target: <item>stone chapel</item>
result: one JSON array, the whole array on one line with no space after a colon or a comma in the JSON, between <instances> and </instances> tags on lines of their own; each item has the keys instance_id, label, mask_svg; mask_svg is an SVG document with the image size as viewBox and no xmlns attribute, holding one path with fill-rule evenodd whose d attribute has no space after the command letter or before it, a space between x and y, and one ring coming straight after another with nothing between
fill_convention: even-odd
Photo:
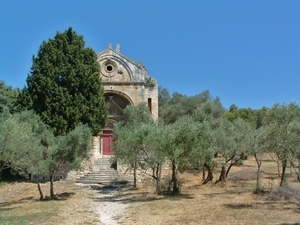
<instances>
[{"instance_id":1,"label":"stone chapel","mask_svg":"<svg viewBox=\"0 0 300 225\"><path fill-rule=\"evenodd\" d=\"M108 183L112 180L119 179L117 169L113 168L109 158L113 153L111 145L113 138L113 128L115 124L125 118L123 111L127 105L136 105L142 102L147 104L152 115L155 120L158 118L158 83L154 78L150 77L146 68L142 64L128 58L120 53L120 46L118 43L115 49L112 48L112 44L109 44L107 49L101 52L97 56L97 60L99 63L101 68L100 75L104 89L104 97L109 106L108 111L108 120L106 125L100 133L92 138L92 150L90 160L83 163L83 169L79 171L70 170L68 166L62 166L59 171L55 174L54 179L57 180L61 179L74 180L79 183L95 184L104 183ZM43 176L40 180L47 180L48 176Z\"/></svg>"},{"instance_id":2,"label":"stone chapel","mask_svg":"<svg viewBox=\"0 0 300 225\"><path fill-rule=\"evenodd\" d=\"M104 88L104 94L106 102L109 104L108 115L108 121L106 127L100 132L98 136L93 138L93 154L95 159L109 156L113 154L110 144L113 140L113 130L114 124L124 119L123 111L127 105L137 105L138 103L145 102L149 107L149 109L152 114L154 119L158 119L158 84L156 80L149 76L148 72L144 65L128 58L120 53L120 47L119 43L114 50L112 44L109 44L107 49L98 54L97 59L101 68L100 78L101 77Z\"/></svg>"}]
</instances>

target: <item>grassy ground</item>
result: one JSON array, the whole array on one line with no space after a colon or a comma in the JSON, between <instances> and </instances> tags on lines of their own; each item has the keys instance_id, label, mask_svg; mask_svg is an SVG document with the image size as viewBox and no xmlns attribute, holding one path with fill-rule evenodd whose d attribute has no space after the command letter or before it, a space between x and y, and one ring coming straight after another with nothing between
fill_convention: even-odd
<instances>
[{"instance_id":1,"label":"grassy ground","mask_svg":"<svg viewBox=\"0 0 300 225\"><path fill-rule=\"evenodd\" d=\"M0 189L0 225L21 224L97 224L98 220L93 212L90 208L91 203L92 204L95 193L91 189L76 186L72 183L63 181L64 182L56 182L54 187L57 194L56 199L47 199L43 201L39 201L39 196L36 184L27 182L15 182L2 185ZM49 193L49 183L45 184L41 184L45 194Z\"/></svg>"},{"instance_id":2,"label":"grassy ground","mask_svg":"<svg viewBox=\"0 0 300 225\"><path fill-rule=\"evenodd\" d=\"M153 194L154 187L149 186L140 188L138 191L129 191L124 194L124 201L131 203L126 214L120 217L119 221L123 224L141 224L145 225L166 224L248 224L300 224L300 185L293 176L289 180L289 186L278 190L279 181L276 164L267 158L263 163L263 184L267 193L260 195L252 194L255 187L256 169L254 159L244 161L244 166L234 167L229 175L229 181L225 184L216 184L200 185L201 181L201 175L181 174L185 181L182 188L182 195L171 197L173 196L164 197Z\"/></svg>"},{"instance_id":3,"label":"grassy ground","mask_svg":"<svg viewBox=\"0 0 300 225\"><path fill-rule=\"evenodd\" d=\"M154 184L146 177L137 189L128 188L111 197L100 199L110 202L117 202L128 206L123 214L118 216L119 223L124 225L139 224L147 225L164 224L247 224L300 224L300 185L293 174L289 179L289 186L278 190L279 182L276 163L267 158L262 165L263 184L267 193L260 195L253 194L256 176L256 169L254 159L244 161L244 166L234 167L229 175L229 181L225 184L213 184L201 185L201 174L179 174L184 181L182 188L182 194L178 196L158 196L154 194ZM19 224L100 224L93 207L101 195L98 191L76 186L72 183L64 181L55 183L55 191L58 195L56 199L40 201L35 183L17 182L0 185L0 225ZM49 192L49 183L42 185L45 194Z\"/></svg>"}]
</instances>

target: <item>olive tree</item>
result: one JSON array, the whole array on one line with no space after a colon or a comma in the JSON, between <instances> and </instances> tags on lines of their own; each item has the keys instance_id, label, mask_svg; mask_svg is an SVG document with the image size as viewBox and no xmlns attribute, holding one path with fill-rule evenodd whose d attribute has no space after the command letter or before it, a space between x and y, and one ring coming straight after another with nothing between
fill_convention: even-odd
<instances>
[{"instance_id":1,"label":"olive tree","mask_svg":"<svg viewBox=\"0 0 300 225\"><path fill-rule=\"evenodd\" d=\"M127 106L124 112L125 117L126 115L126 120L115 125L114 130L114 136L115 140L113 144L114 157L121 163L128 166L129 168L133 169L134 187L136 187L137 183L137 177L136 173L138 168L143 168L147 151L150 147L150 142L147 140L152 132L153 128L154 121L149 110L149 109L145 103L141 103L136 106Z\"/></svg>"},{"instance_id":2,"label":"olive tree","mask_svg":"<svg viewBox=\"0 0 300 225\"><path fill-rule=\"evenodd\" d=\"M171 171L172 193L175 194L179 193L179 186L178 171L183 171L188 170L196 166L201 167L200 164L205 162L204 158L209 154L209 150L211 145L211 138L207 129L207 127L199 123L189 116L184 116L177 120L175 123L165 126L165 133L162 140L162 148L166 157L170 161Z\"/></svg>"},{"instance_id":3,"label":"olive tree","mask_svg":"<svg viewBox=\"0 0 300 225\"><path fill-rule=\"evenodd\" d=\"M246 141L250 137L249 135L254 129L252 125L248 122L239 118L231 122L227 120L223 119L218 120L218 126L215 130L213 136L213 145L214 151L222 157L223 161L220 175L218 181L225 182L232 166L237 165L244 157L247 152L251 146L252 142Z\"/></svg>"},{"instance_id":4,"label":"olive tree","mask_svg":"<svg viewBox=\"0 0 300 225\"><path fill-rule=\"evenodd\" d=\"M34 112L30 111L23 111L25 112L13 114L5 120L0 126L0 155L3 163L1 169L8 167L19 173L19 174L28 178L30 174L36 181L41 199L43 199L43 193L38 179L38 177L47 173L47 164L46 160L47 148L50 144L50 140L52 140L52 134L46 127L46 126Z\"/></svg>"},{"instance_id":5,"label":"olive tree","mask_svg":"<svg viewBox=\"0 0 300 225\"><path fill-rule=\"evenodd\" d=\"M266 143L265 148L270 149L275 153L279 160L282 168L281 173L281 179L280 186L287 184L286 175L286 170L288 162L292 162L299 157L300 138L299 137L300 130L300 126L298 125L300 117L300 108L296 103L292 102L288 104L275 104L270 108L266 111L263 122L267 129L267 136L270 141Z\"/></svg>"},{"instance_id":6,"label":"olive tree","mask_svg":"<svg viewBox=\"0 0 300 225\"><path fill-rule=\"evenodd\" d=\"M50 147L49 145L47 151L46 160L47 166L50 178L50 197L54 196L53 182L53 178L56 171L63 165L68 165L72 169L76 170L81 168L81 164L83 160L89 158L89 153L91 150L91 137L92 137L90 129L87 125L78 125L75 129L71 131L67 134L62 136L54 137L55 142Z\"/></svg>"}]
</instances>

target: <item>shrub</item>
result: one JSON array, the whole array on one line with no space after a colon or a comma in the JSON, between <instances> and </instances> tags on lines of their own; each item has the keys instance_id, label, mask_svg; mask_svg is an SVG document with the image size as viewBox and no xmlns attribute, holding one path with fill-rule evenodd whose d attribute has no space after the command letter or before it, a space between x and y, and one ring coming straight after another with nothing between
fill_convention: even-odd
<instances>
[{"instance_id":1,"label":"shrub","mask_svg":"<svg viewBox=\"0 0 300 225\"><path fill-rule=\"evenodd\" d=\"M267 197L273 200L279 200L283 199L288 200L296 200L300 201L300 190L298 187L297 189L289 186L288 185L284 185L275 190L271 191Z\"/></svg>"},{"instance_id":2,"label":"shrub","mask_svg":"<svg viewBox=\"0 0 300 225\"><path fill-rule=\"evenodd\" d=\"M172 179L169 177L168 177L163 180L165 181L162 181L160 188L160 193L157 194L164 195L172 195L173 193L172 187L173 187ZM179 194L181 191L182 183L183 182L179 181Z\"/></svg>"},{"instance_id":3,"label":"shrub","mask_svg":"<svg viewBox=\"0 0 300 225\"><path fill-rule=\"evenodd\" d=\"M161 184L160 189L160 193L157 194L164 195L168 195L172 193L172 181L169 177L165 179Z\"/></svg>"}]
</instances>

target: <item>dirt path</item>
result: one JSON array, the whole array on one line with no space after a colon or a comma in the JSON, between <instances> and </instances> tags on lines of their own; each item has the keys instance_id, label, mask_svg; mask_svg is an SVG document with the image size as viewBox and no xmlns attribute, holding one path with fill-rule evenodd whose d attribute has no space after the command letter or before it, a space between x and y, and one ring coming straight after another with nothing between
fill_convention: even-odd
<instances>
[{"instance_id":1,"label":"dirt path","mask_svg":"<svg viewBox=\"0 0 300 225\"><path fill-rule=\"evenodd\" d=\"M92 210L97 214L101 224L106 225L117 225L119 224L117 220L124 212L127 207L128 207L128 203L124 200L123 200L121 196L122 188L120 187L109 187L103 188L95 186L91 188L96 192L96 194L94 198L93 208Z\"/></svg>"},{"instance_id":2,"label":"dirt path","mask_svg":"<svg viewBox=\"0 0 300 225\"><path fill-rule=\"evenodd\" d=\"M119 202L113 202L108 200L100 203L96 203L97 212L99 215L99 217L101 224L106 225L118 225L117 218L119 216L123 213L127 206L128 205L123 204ZM114 194L111 194L107 195L103 195L104 198L109 198L114 196Z\"/></svg>"},{"instance_id":3,"label":"dirt path","mask_svg":"<svg viewBox=\"0 0 300 225\"><path fill-rule=\"evenodd\" d=\"M97 225L101 224L106 225L115 225L119 224L117 220L124 212L128 206L127 202L122 200L122 196L123 190L120 188L110 188L92 187L80 185L76 185L71 182L62 181L58 182L55 182L55 191L57 194L55 199L50 199L43 201L38 201L38 192L35 184L30 182L13 182L0 185L0 223L15 224L41 224L45 225L64 224L68 225L91 224ZM43 183L42 188L46 196L48 193L49 183Z\"/></svg>"}]
</instances>

